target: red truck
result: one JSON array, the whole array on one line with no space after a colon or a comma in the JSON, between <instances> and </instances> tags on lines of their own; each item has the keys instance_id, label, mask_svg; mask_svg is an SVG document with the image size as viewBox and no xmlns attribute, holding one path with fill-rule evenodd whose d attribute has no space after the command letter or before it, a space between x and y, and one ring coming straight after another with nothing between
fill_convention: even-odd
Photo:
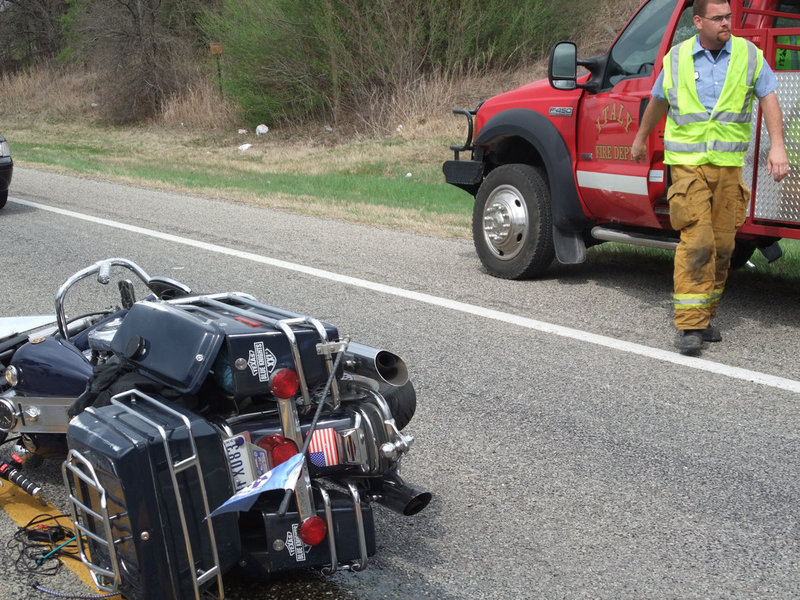
<instances>
[{"instance_id":1,"label":"red truck","mask_svg":"<svg viewBox=\"0 0 800 600\"><path fill-rule=\"evenodd\" d=\"M649 135L647 160L636 163L629 152L665 54L674 45L695 35L691 0L645 0L605 54L579 61L574 42L558 42L551 51L547 78L485 100L473 110L454 110L468 119L466 143L450 147L456 156L442 165L446 181L475 196L472 225L475 250L488 272L497 277L516 279L540 276L555 259L566 265L584 262L587 247L606 241L675 249L679 234L671 228L666 193L670 180L669 168L664 163L664 120ZM787 153L792 164L800 163L800 104L800 0L732 0L732 34L749 39L763 50L780 83L777 93L783 111ZM758 248L770 262L783 255L778 239L800 239L800 169L794 168L781 183L775 183L765 170L769 142L757 103L753 103L753 137L742 175L753 191L746 221L738 233L732 267L742 266ZM578 65L589 72L578 76ZM794 133L791 120L796 119L798 130Z\"/></svg>"}]
</instances>

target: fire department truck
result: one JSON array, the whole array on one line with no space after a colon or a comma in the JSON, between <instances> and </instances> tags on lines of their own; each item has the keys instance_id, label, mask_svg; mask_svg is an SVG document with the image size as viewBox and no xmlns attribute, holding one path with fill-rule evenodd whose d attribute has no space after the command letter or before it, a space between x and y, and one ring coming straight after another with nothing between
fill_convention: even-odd
<instances>
[{"instance_id":1,"label":"fire department truck","mask_svg":"<svg viewBox=\"0 0 800 600\"><path fill-rule=\"evenodd\" d=\"M574 42L558 42L551 51L547 78L485 100L473 110L454 110L468 119L466 143L450 147L456 156L442 165L446 181L474 195L472 227L475 249L487 271L497 277L517 279L540 276L555 259L567 265L584 262L587 247L608 241L675 249L680 235L671 228L666 192L670 182L669 168L664 163L664 119L649 136L647 161L636 162L631 157L630 149L664 56L672 46L695 35L691 0L645 0L605 54L578 61ZM783 112L787 154L794 167L783 181L775 183L765 168L770 142L756 101L753 105L752 137L742 176L753 192L746 220L738 233L732 267L743 266L758 248L770 262L782 256L778 239L800 239L800 0L732 0L732 34L747 38L760 47L779 80L778 98ZM589 72L578 75L578 66Z\"/></svg>"}]
</instances>

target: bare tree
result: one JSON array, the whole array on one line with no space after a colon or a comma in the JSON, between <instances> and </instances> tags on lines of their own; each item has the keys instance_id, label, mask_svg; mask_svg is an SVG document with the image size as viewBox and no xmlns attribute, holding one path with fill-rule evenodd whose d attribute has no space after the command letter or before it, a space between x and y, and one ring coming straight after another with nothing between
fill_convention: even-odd
<instances>
[{"instance_id":1,"label":"bare tree","mask_svg":"<svg viewBox=\"0 0 800 600\"><path fill-rule=\"evenodd\" d=\"M201 50L199 34L194 21L202 7L214 1L182 0L85 0L72 11L73 23L70 32L74 37L73 46L80 58L104 75L100 103L107 116L114 122L130 122L145 119L158 113L165 100L184 89L197 75L196 69Z\"/></svg>"},{"instance_id":2,"label":"bare tree","mask_svg":"<svg viewBox=\"0 0 800 600\"><path fill-rule=\"evenodd\" d=\"M63 49L64 39L61 18L67 12L68 4L63 0L1 0L0 5L0 39L3 43L0 47L0 71L11 71L55 57Z\"/></svg>"}]
</instances>

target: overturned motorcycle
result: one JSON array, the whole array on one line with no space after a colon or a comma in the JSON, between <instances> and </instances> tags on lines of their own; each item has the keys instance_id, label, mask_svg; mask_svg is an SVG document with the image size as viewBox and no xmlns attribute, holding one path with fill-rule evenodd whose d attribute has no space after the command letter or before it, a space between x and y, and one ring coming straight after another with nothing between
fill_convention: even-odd
<instances>
[{"instance_id":1,"label":"overturned motorcycle","mask_svg":"<svg viewBox=\"0 0 800 600\"><path fill-rule=\"evenodd\" d=\"M416 410L416 396L404 362L395 354L348 341L329 323L265 305L245 293L194 294L187 286L166 277L151 277L132 261L116 258L97 262L73 275L56 292L55 317L0 318L0 362L6 377L0 388L0 440L15 432L28 452L51 458L61 456L81 556L100 589L121 593L128 599L198 598L210 592L224 599L222 575L262 579L279 572L308 566L330 574L339 569L362 570L376 550L372 505L375 501L407 516L425 509L432 495L402 481L398 467L414 438L401 432ZM94 275L100 284L109 284L112 270L133 273L136 283L119 279L120 306L69 319L64 306L68 292L79 282ZM136 287L145 287L147 296L136 302Z\"/></svg>"}]
</instances>

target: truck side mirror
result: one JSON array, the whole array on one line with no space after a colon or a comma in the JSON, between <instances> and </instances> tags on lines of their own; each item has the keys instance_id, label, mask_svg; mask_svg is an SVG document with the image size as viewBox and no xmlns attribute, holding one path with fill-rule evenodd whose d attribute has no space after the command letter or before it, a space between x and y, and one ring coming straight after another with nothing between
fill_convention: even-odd
<instances>
[{"instance_id":1,"label":"truck side mirror","mask_svg":"<svg viewBox=\"0 0 800 600\"><path fill-rule=\"evenodd\" d=\"M555 44L551 50L548 69L548 78L550 83L553 88L561 90L574 90L577 86L576 80L577 76L577 51L576 46L573 42L563 41Z\"/></svg>"}]
</instances>

